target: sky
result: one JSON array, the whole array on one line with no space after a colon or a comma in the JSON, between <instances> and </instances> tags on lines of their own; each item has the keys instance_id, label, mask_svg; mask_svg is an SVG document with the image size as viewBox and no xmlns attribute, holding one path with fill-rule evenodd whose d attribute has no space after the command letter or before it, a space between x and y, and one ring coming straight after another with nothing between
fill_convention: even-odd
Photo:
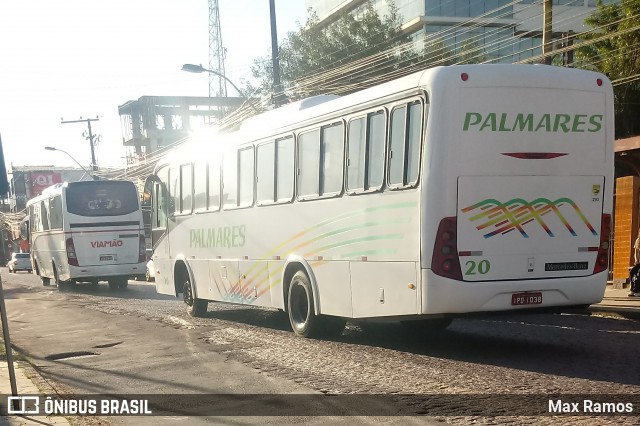
<instances>
[{"instance_id":1,"label":"sky","mask_svg":"<svg viewBox=\"0 0 640 426\"><path fill-rule=\"evenodd\" d=\"M91 123L93 135L101 135L95 150L98 166L124 167L126 151L122 144L123 135L117 106L143 96L208 96L208 74L192 74L180 70L185 62L209 66L208 0L2 0L0 4L0 130L6 167L31 165L78 166L73 160L63 153L43 150L45 146L53 146L66 151L85 167L91 163L91 148L83 134L87 129L87 123L62 124L61 121L95 118L100 120ZM219 0L222 45L226 49L225 68L227 77L240 87L243 79L251 79L250 67L254 59L271 55L269 0ZM275 0L279 41L306 21L306 12L303 0ZM228 96L237 96L233 88L227 85Z\"/></svg>"}]
</instances>

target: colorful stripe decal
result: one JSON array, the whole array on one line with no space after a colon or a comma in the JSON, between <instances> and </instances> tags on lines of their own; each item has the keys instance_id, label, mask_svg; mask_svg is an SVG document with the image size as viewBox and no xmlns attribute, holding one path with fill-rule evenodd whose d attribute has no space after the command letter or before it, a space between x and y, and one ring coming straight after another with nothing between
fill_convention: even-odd
<instances>
[{"instance_id":1,"label":"colorful stripe decal","mask_svg":"<svg viewBox=\"0 0 640 426\"><path fill-rule=\"evenodd\" d=\"M233 284L230 292L223 296L223 300L230 301L252 303L256 289L259 297L269 292L270 288L281 285L281 277L284 263L276 269L271 271L272 276L277 277L270 286L268 262L275 255L280 255L284 261L288 254L298 252L304 248L308 250L301 255L308 260L329 250L352 247L352 250L334 254L333 257L343 259L365 256L396 253L397 248L391 248L371 249L366 243L377 241L402 241L405 235L401 233L385 233L381 234L369 233L362 237L338 239L335 237L346 237L350 233L369 228L374 229L391 225L406 225L412 220L408 217L398 217L394 211L418 207L417 201L411 201L372 207L348 212L329 218L299 232L263 254L260 258L265 260L254 263L244 274L241 280ZM330 230L314 235L315 233L332 225L359 217L363 215L366 221ZM392 213L393 217L370 220L373 213ZM313 261L310 265L319 266L326 263L326 261ZM360 244L366 245L360 249L356 248ZM320 246L316 243L326 242Z\"/></svg>"},{"instance_id":2,"label":"colorful stripe decal","mask_svg":"<svg viewBox=\"0 0 640 426\"><path fill-rule=\"evenodd\" d=\"M482 232L489 231L484 234L484 238L490 238L499 234L505 234L514 230L518 231L523 238L530 238L523 226L535 221L546 233L550 237L556 236L541 216L553 212L572 236L577 236L577 232L560 210L562 207L569 206L581 220L590 232L594 235L599 235L574 201L568 198L560 198L554 201L544 198L539 198L531 202L518 198L504 203L494 199L488 199L462 209L462 213L472 213L477 210L481 211L468 218L471 222L480 222L475 228Z\"/></svg>"}]
</instances>

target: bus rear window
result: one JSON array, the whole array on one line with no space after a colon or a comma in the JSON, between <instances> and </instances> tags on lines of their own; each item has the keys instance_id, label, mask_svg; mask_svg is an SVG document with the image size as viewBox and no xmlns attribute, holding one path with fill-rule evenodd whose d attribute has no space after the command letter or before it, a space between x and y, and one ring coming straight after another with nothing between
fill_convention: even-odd
<instances>
[{"instance_id":1,"label":"bus rear window","mask_svg":"<svg viewBox=\"0 0 640 426\"><path fill-rule=\"evenodd\" d=\"M86 182L77 182L69 183L66 191L68 212L76 215L93 217L100 216L116 216L128 214L139 209L136 188L132 182L114 181L88 181Z\"/></svg>"}]
</instances>

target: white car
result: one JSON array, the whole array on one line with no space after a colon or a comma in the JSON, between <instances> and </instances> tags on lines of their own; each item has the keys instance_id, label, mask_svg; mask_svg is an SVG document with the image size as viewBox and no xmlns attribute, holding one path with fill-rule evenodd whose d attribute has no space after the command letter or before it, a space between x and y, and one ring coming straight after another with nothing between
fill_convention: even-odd
<instances>
[{"instance_id":1,"label":"white car","mask_svg":"<svg viewBox=\"0 0 640 426\"><path fill-rule=\"evenodd\" d=\"M153 261L152 259L147 262L146 269L146 281L151 282L155 281L155 273Z\"/></svg>"},{"instance_id":2,"label":"white car","mask_svg":"<svg viewBox=\"0 0 640 426\"><path fill-rule=\"evenodd\" d=\"M32 266L30 257L30 253L13 253L11 259L7 264L10 273L15 273L18 271L25 271L32 272Z\"/></svg>"}]
</instances>

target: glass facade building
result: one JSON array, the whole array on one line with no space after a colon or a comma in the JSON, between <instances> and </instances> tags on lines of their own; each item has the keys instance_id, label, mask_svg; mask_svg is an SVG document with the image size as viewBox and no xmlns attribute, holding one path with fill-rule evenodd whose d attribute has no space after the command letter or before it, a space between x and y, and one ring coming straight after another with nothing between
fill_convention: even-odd
<instances>
[{"instance_id":1,"label":"glass facade building","mask_svg":"<svg viewBox=\"0 0 640 426\"><path fill-rule=\"evenodd\" d=\"M495 62L509 63L522 61L542 53L543 6L541 0L394 0L393 2L402 18L403 30L412 35L418 49L430 44L444 44L449 52L459 58L467 53L466 57L474 62ZM563 33L578 33L587 29L583 20L595 10L597 0L553 0L553 36L559 43ZM321 22L329 24L344 12L358 14L365 7L371 4L380 15L388 14L388 0L305 0L306 7L311 8L316 12ZM606 0L605 4L613 0Z\"/></svg>"}]
</instances>

